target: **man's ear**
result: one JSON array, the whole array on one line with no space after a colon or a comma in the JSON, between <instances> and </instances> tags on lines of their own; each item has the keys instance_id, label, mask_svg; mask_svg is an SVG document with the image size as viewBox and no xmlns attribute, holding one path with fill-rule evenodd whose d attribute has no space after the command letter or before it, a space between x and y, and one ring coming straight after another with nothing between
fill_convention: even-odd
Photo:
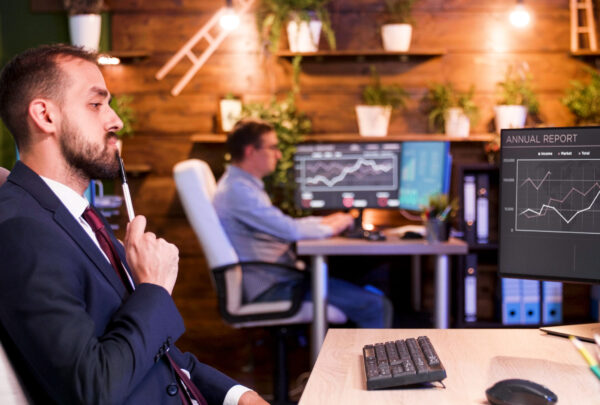
<instances>
[{"instance_id":1,"label":"man's ear","mask_svg":"<svg viewBox=\"0 0 600 405\"><path fill-rule=\"evenodd\" d=\"M244 147L244 158L247 158L251 156L256 150L256 149L253 144L252 146L251 144Z\"/></svg>"},{"instance_id":2,"label":"man's ear","mask_svg":"<svg viewBox=\"0 0 600 405\"><path fill-rule=\"evenodd\" d=\"M55 133L57 132L58 118L58 111L55 105L50 101L45 99L37 98L30 102L28 110L28 116L36 127L41 131L48 134Z\"/></svg>"}]
</instances>

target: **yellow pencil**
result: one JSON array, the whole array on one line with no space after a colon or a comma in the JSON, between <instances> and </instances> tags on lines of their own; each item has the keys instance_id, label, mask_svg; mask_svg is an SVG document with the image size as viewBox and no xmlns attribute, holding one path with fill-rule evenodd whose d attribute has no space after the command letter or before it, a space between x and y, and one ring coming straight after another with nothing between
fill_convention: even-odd
<instances>
[{"instance_id":1,"label":"yellow pencil","mask_svg":"<svg viewBox=\"0 0 600 405\"><path fill-rule=\"evenodd\" d=\"M583 344L580 340L573 336L568 337L574 345L578 350L587 362L590 367L592 371L596 376L596 377L600 379L600 368L597 361L592 357Z\"/></svg>"}]
</instances>

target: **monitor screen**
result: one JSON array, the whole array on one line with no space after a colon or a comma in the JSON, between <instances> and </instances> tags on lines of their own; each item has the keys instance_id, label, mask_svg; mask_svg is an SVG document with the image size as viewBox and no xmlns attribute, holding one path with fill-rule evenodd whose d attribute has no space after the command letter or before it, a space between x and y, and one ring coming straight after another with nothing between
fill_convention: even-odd
<instances>
[{"instance_id":1,"label":"monitor screen","mask_svg":"<svg viewBox=\"0 0 600 405\"><path fill-rule=\"evenodd\" d=\"M399 202L399 207L408 210L419 210L428 205L428 199L432 194L448 193L449 189L451 166L451 159L448 142L425 141L421 142L402 142L401 171Z\"/></svg>"},{"instance_id":2,"label":"monitor screen","mask_svg":"<svg viewBox=\"0 0 600 405\"><path fill-rule=\"evenodd\" d=\"M499 268L501 276L567 281L600 282L600 127L573 127L569 128L547 128L503 130L501 134L500 218Z\"/></svg>"},{"instance_id":3,"label":"monitor screen","mask_svg":"<svg viewBox=\"0 0 600 405\"><path fill-rule=\"evenodd\" d=\"M298 146L294 158L297 187L296 192L296 204L305 209L381 208L398 208L398 203L401 144L392 142L372 142L368 143L328 143L302 144Z\"/></svg>"}]
</instances>

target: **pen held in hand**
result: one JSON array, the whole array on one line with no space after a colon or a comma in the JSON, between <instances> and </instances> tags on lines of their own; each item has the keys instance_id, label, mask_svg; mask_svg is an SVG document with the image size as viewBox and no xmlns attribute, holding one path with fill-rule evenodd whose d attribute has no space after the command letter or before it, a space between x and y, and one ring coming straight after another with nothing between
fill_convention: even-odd
<instances>
[{"instance_id":1,"label":"pen held in hand","mask_svg":"<svg viewBox=\"0 0 600 405\"><path fill-rule=\"evenodd\" d=\"M117 151L116 155L120 168L120 175L122 183L123 194L125 202L129 220L130 223L135 217L130 192L127 181L123 161Z\"/></svg>"}]
</instances>

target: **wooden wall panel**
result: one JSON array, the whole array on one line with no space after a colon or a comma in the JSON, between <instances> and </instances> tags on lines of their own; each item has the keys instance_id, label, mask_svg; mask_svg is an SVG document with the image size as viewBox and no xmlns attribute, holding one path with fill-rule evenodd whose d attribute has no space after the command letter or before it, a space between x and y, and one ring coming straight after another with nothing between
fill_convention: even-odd
<instances>
[{"instance_id":1,"label":"wooden wall panel","mask_svg":"<svg viewBox=\"0 0 600 405\"><path fill-rule=\"evenodd\" d=\"M187 61L176 67L161 82L153 78L157 71L225 1L219 0L108 0L112 18L112 40L114 50L146 50L150 58L136 64L102 68L112 94L133 94L137 119L134 138L125 140L123 156L126 164L149 164L150 174L131 180L135 211L148 217L148 229L175 243L181 251L180 271L174 297L186 321L187 331L180 343L206 360L252 385L259 383L240 370L244 364L231 365L218 357L219 350L235 344L252 353L245 342L256 332L237 331L224 324L217 313L216 302L201 249L183 213L172 178L173 165L184 159L201 158L209 161L218 177L224 170L224 145L190 143L191 133L210 133L216 130L215 118L218 111L218 100L230 91L246 101L269 100L273 94L284 95L291 87L291 66L289 60L264 57L251 14L244 17L239 31L232 33L177 98L169 92L190 65ZM545 125L568 125L573 120L559 101L573 78L584 79L583 62L569 56L569 13L567 0L529 0L525 3L533 13L532 26L524 30L511 29L507 22L508 12L515 0L420 0L415 3L413 48L447 50L443 56L400 62L392 59L304 61L298 107L312 119L315 133L338 133L357 132L354 105L360 102L362 89L369 83L369 65L376 65L384 83L398 83L409 91L411 98L405 110L394 113L390 129L392 133L427 132L427 120L420 100L432 82L452 81L462 91L474 84L481 117L473 132L491 131L496 94L496 82L502 79L507 66L525 61L530 67L541 104L541 118ZM381 0L333 0L330 7L340 49L380 49L379 24L384 18ZM455 165L484 161L483 143L458 143L451 146ZM388 223L403 220L398 216L387 213L380 218ZM215 354L198 352L204 343L216 348ZM32 7L42 7L42 0L32 0Z\"/></svg>"}]
</instances>

